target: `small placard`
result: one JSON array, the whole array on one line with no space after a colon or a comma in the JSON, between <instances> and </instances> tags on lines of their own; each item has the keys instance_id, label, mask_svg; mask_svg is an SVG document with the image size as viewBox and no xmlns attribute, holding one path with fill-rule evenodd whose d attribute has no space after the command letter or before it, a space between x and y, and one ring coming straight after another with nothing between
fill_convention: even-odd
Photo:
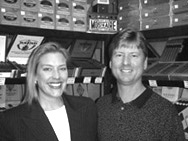
<instances>
[{"instance_id":1,"label":"small placard","mask_svg":"<svg viewBox=\"0 0 188 141\"><path fill-rule=\"evenodd\" d=\"M5 79L7 78L3 77L0 77L0 85L5 85Z\"/></svg>"},{"instance_id":2,"label":"small placard","mask_svg":"<svg viewBox=\"0 0 188 141\"><path fill-rule=\"evenodd\" d=\"M184 88L188 88L188 81L183 81L184 83Z\"/></svg>"},{"instance_id":3,"label":"small placard","mask_svg":"<svg viewBox=\"0 0 188 141\"><path fill-rule=\"evenodd\" d=\"M40 45L44 38L45 37L39 36L35 36L21 35L17 35L12 45L8 54L7 59L10 61L14 61L18 63L19 64L26 64L29 57L31 53L34 49Z\"/></svg>"},{"instance_id":4,"label":"small placard","mask_svg":"<svg viewBox=\"0 0 188 141\"><path fill-rule=\"evenodd\" d=\"M95 83L102 83L102 77L96 77L95 79Z\"/></svg>"},{"instance_id":5,"label":"small placard","mask_svg":"<svg viewBox=\"0 0 188 141\"><path fill-rule=\"evenodd\" d=\"M155 87L157 86L157 81L155 80L149 80L149 85Z\"/></svg>"},{"instance_id":6,"label":"small placard","mask_svg":"<svg viewBox=\"0 0 188 141\"><path fill-rule=\"evenodd\" d=\"M6 36L0 35L0 61L5 62L6 46Z\"/></svg>"},{"instance_id":7,"label":"small placard","mask_svg":"<svg viewBox=\"0 0 188 141\"><path fill-rule=\"evenodd\" d=\"M67 80L67 84L74 84L75 82L75 77L69 77Z\"/></svg>"},{"instance_id":8,"label":"small placard","mask_svg":"<svg viewBox=\"0 0 188 141\"><path fill-rule=\"evenodd\" d=\"M91 77L84 77L83 83L91 83Z\"/></svg>"},{"instance_id":9,"label":"small placard","mask_svg":"<svg viewBox=\"0 0 188 141\"><path fill-rule=\"evenodd\" d=\"M90 31L103 32L117 32L117 20L111 19L89 19L89 29Z\"/></svg>"},{"instance_id":10,"label":"small placard","mask_svg":"<svg viewBox=\"0 0 188 141\"><path fill-rule=\"evenodd\" d=\"M77 59L81 58L81 59L83 58L88 59L92 58L94 52L96 47L97 41L93 40L76 40L74 46L72 47L70 53L71 51L70 55L71 53L71 57L75 58L79 58Z\"/></svg>"}]
</instances>

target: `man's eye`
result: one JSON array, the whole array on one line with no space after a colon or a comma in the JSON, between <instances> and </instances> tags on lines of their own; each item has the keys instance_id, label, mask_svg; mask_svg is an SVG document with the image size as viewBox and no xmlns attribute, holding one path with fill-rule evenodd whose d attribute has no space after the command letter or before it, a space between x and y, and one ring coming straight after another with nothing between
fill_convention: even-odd
<instances>
[{"instance_id":1,"label":"man's eye","mask_svg":"<svg viewBox=\"0 0 188 141\"><path fill-rule=\"evenodd\" d=\"M68 69L66 67L62 67L61 69L60 67L60 70L65 71Z\"/></svg>"},{"instance_id":2,"label":"man's eye","mask_svg":"<svg viewBox=\"0 0 188 141\"><path fill-rule=\"evenodd\" d=\"M136 54L132 54L132 57L138 57L138 55Z\"/></svg>"},{"instance_id":3,"label":"man's eye","mask_svg":"<svg viewBox=\"0 0 188 141\"><path fill-rule=\"evenodd\" d=\"M51 71L51 68L43 68L44 71Z\"/></svg>"}]
</instances>

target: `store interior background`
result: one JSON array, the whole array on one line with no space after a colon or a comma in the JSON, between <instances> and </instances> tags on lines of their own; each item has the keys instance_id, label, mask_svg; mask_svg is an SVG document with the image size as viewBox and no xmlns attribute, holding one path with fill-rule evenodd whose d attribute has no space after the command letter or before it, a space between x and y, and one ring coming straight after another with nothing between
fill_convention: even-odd
<instances>
[{"instance_id":1,"label":"store interior background","mask_svg":"<svg viewBox=\"0 0 188 141\"><path fill-rule=\"evenodd\" d=\"M32 25L25 25L24 31L28 27L28 35L30 30L33 34L39 32L35 29L42 28L43 33L39 35L44 34L45 41L54 40L64 43L64 41L60 41L65 35L60 35L59 40L55 37L53 38L45 33L45 29L51 33L55 30L61 30L62 34L71 33L71 36L75 31L76 37L84 35L81 39L85 37L92 32L101 36L105 36L104 41L97 38L95 50L89 59L97 60L102 65L101 70L105 71L105 75L101 74L95 77L93 82L93 77L83 75L81 81L76 82L72 79L69 79L69 83L67 87L67 93L71 95L80 96L84 96L92 98L94 101L106 94L110 92L110 89L113 85L113 76L112 78L108 66L108 54L107 56L108 44L115 33L129 26L136 28L142 32L150 44L149 49L149 64L148 69L143 76L143 82L150 86L159 94L175 104L182 119L182 123L184 127L185 133L188 139L188 61L188 18L187 0L157 0L159 1L151 0L68 0L47 0L47 1L56 3L58 1L62 2L65 1L69 3L75 2L81 5L83 2L87 10L84 14L82 13L81 17L85 18L85 27L81 27L60 29L51 28L51 25L48 26L30 27ZM6 79L12 79L0 77L0 107L2 111L18 105L23 98L25 90L25 84L5 84ZM93 20L104 19L107 21L103 23L106 24L111 21L117 21L117 29L112 29L108 26L102 30L99 28L94 29L90 27L89 22L92 18ZM7 51L9 50L15 39L16 34L10 33L6 33L7 38L5 49L5 60L3 60L1 56L0 60L1 64L6 63ZM20 21L19 23L13 22L7 22L2 20L2 9L1 11L0 30L2 37L6 34L1 31L7 25L11 27L18 27L17 32L22 26ZM0 5L1 9L4 8L7 10L12 9L9 4L5 5L1 4L6 0L2 0ZM75 44L71 44L66 48L69 50L74 47ZM75 43L76 38L70 41ZM25 0L20 0L20 5ZM41 2L43 0L36 0L37 2ZM21 7L17 9L21 11ZM91 69L95 69L95 67L91 67ZM13 82L17 82L15 78ZM96 37L92 39L95 40Z\"/></svg>"}]
</instances>

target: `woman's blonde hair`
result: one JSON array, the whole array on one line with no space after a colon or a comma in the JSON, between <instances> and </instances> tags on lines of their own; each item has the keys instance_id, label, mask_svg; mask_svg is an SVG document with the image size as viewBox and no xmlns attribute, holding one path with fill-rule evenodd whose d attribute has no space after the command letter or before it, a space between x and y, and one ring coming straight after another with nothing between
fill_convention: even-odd
<instances>
[{"instance_id":1,"label":"woman's blonde hair","mask_svg":"<svg viewBox=\"0 0 188 141\"><path fill-rule=\"evenodd\" d=\"M49 53L60 53L65 57L66 61L66 63L69 59L69 54L66 49L62 47L59 43L53 42L49 42L42 44L33 50L28 60L27 66L27 70L26 89L26 94L23 100L23 102L28 102L30 105L34 99L37 100L38 100L38 90L36 82L36 75L39 62L41 57L46 54Z\"/></svg>"}]
</instances>

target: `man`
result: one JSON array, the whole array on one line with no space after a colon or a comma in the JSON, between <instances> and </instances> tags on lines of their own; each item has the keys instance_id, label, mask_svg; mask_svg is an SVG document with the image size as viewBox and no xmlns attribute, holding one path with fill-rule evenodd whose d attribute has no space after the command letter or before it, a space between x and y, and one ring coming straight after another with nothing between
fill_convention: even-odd
<instances>
[{"instance_id":1,"label":"man","mask_svg":"<svg viewBox=\"0 0 188 141\"><path fill-rule=\"evenodd\" d=\"M116 85L113 89L111 94L106 95L98 100L97 104L98 108L98 135L99 141L166 141L184 141L185 139L182 125L175 107L172 103L152 91L149 87L145 86L142 82L142 74L147 68L148 53L147 50L147 43L144 37L140 32L130 29L126 29L115 35L109 47L109 52L110 60L109 65L111 69L113 75L116 79Z\"/></svg>"}]
</instances>

